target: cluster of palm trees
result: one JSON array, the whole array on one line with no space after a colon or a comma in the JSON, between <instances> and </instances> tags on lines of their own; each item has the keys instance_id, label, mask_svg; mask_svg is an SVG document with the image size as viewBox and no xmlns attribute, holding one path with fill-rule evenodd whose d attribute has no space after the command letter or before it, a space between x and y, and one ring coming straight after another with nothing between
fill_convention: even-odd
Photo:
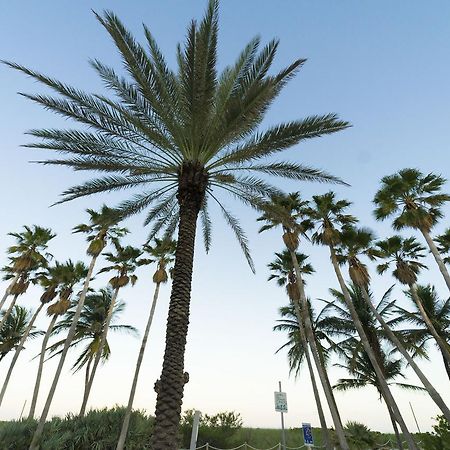
<instances>
[{"instance_id":1,"label":"cluster of palm trees","mask_svg":"<svg viewBox=\"0 0 450 450\"><path fill-rule=\"evenodd\" d=\"M269 279L276 279L279 285L285 287L291 304L280 309L281 319L274 329L288 332L288 341L282 348L287 348L291 370L298 374L300 364L306 359L327 445L331 445L329 438L310 355L312 354L342 448L347 448L338 410L326 369L327 360L332 352L336 352L343 362L336 365L346 369L353 378L339 380L334 388L341 391L373 384L386 404L401 449L403 437L409 448L417 448L399 410L390 388L395 379L404 378L403 367L408 364L423 384L419 386L395 382L400 387L426 391L449 421L450 417L449 407L424 374L416 361L416 357L426 357L426 342L432 340L440 351L448 374L450 326L450 299L440 301L433 285L418 285L419 272L427 267L423 264L426 248L414 237L404 237L397 234L382 240L376 240L372 231L357 225L357 219L347 212L351 202L337 199L333 191L322 195L313 196L310 202L301 199L299 193L276 195L263 207L264 212L259 220L266 222L261 231L277 226L281 226L286 250L276 254L276 259L268 266L272 273ZM375 195L375 217L380 220L391 218L394 231L409 228L420 231L447 284L449 274L444 262L448 256L450 228L439 236L433 236L433 227L442 216L442 206L450 201L450 196L441 190L446 180L432 173L425 175L416 169L405 169L382 179L379 191ZM329 248L330 258L340 289L330 291L335 300L326 302L324 308L318 312L313 311L305 289L304 278L315 271L304 253L297 253L301 237ZM399 307L389 297L392 287L377 302L370 290L371 274L364 259L377 262L376 269L379 276L390 270L396 280L407 289L406 294L413 302L413 311ZM346 281L342 268L346 268L350 284ZM405 323L414 327L405 329Z\"/></svg>"}]
</instances>

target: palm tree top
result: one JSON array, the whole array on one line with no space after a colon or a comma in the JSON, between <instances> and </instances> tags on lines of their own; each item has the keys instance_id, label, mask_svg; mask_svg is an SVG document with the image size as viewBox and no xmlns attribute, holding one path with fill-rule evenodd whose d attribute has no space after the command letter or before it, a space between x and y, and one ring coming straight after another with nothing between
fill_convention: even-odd
<instances>
[{"instance_id":1,"label":"palm tree top","mask_svg":"<svg viewBox=\"0 0 450 450\"><path fill-rule=\"evenodd\" d=\"M446 202L450 201L450 195L441 192L442 187L446 183L446 179L438 175L432 173L424 174L417 169L411 168L407 168L401 170L394 174L383 177L381 181L381 187L375 195L374 200L376 207L374 212L375 216L379 221L394 216L393 225L395 229L401 229L405 227L410 227L422 229L429 231L432 226L435 225L442 216L441 208Z\"/></svg>"},{"instance_id":2,"label":"palm tree top","mask_svg":"<svg viewBox=\"0 0 450 450\"><path fill-rule=\"evenodd\" d=\"M276 259L268 264L268 269L272 272L268 279L269 281L276 279L278 285L283 286L295 279L295 273L291 255L289 250L286 249L281 252L275 253ZM310 263L306 262L309 257L305 254L297 252L295 255L299 264L301 272L308 275L314 273L315 271L313 267Z\"/></svg>"},{"instance_id":3,"label":"palm tree top","mask_svg":"<svg viewBox=\"0 0 450 450\"><path fill-rule=\"evenodd\" d=\"M5 62L8 66L24 73L51 88L58 95L21 94L56 113L86 126L89 130L71 129L40 129L27 132L38 141L25 145L32 148L52 150L62 155L58 158L46 160L41 163L70 167L74 170L103 172L105 175L68 189L62 195L62 202L98 193L135 188L139 192L117 206L122 218L146 210L145 224L153 222L149 240L162 230L171 236L178 222L179 207L190 197L200 211L205 237L210 237L210 222L207 209L209 200L217 203L227 223L236 235L246 256L250 260L246 238L240 225L218 197L217 191L225 192L249 205L277 190L265 177L272 176L298 180L341 182L336 177L296 162L274 159L283 151L309 139L337 132L350 127L349 123L338 118L336 114L327 114L291 121L260 130L265 114L282 89L304 64L305 59L298 59L277 73L269 74L279 43L273 40L260 49L260 38L254 38L246 46L232 65L228 66L219 74L217 70L218 0L210 0L204 17L199 23L192 21L189 26L185 43L177 47L177 70L169 67L150 30L144 25L146 48L137 42L114 13L108 11L95 16L112 38L121 56L127 78L118 75L114 69L96 60L91 61L92 66L113 96L87 93L15 63ZM205 239L208 250L210 239Z\"/></svg>"},{"instance_id":4,"label":"palm tree top","mask_svg":"<svg viewBox=\"0 0 450 450\"><path fill-rule=\"evenodd\" d=\"M450 264L450 228L447 228L444 233L436 237L435 239L438 244L438 251L442 254L447 255L444 259L444 263Z\"/></svg>"}]
</instances>

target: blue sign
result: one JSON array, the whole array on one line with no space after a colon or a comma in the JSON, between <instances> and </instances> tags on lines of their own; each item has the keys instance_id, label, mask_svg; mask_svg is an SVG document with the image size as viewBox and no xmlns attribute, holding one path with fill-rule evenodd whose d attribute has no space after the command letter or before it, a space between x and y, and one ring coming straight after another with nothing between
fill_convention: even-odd
<instances>
[{"instance_id":1,"label":"blue sign","mask_svg":"<svg viewBox=\"0 0 450 450\"><path fill-rule=\"evenodd\" d=\"M314 442L313 441L313 437L311 425L310 423L302 423L303 435L304 440L304 444L308 446L313 446Z\"/></svg>"}]
</instances>

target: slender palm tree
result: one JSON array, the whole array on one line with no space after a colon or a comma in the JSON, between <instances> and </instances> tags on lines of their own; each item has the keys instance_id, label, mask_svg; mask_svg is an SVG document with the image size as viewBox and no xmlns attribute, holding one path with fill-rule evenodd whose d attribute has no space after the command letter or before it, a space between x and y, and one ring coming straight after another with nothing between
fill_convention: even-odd
<instances>
[{"instance_id":1,"label":"slender palm tree","mask_svg":"<svg viewBox=\"0 0 450 450\"><path fill-rule=\"evenodd\" d=\"M263 214L258 220L266 222L259 231L265 231L277 227L281 227L283 232L283 241L290 255L295 277L294 281L298 292L292 296L294 309L296 313L298 322L305 325L306 338L310 347L333 420L340 444L343 450L348 450L348 445L339 413L323 362L320 357L316 341L314 337L303 279L301 269L296 255L296 251L299 245L301 235L305 235L306 231L311 227L311 223L304 219L304 211L307 206L307 202L301 200L299 192L289 194L272 194L270 201L260 204Z\"/></svg>"},{"instance_id":2,"label":"slender palm tree","mask_svg":"<svg viewBox=\"0 0 450 450\"><path fill-rule=\"evenodd\" d=\"M29 420L34 418L39 391L46 351L48 346L48 342L52 334L57 320L67 312L71 305L71 297L76 286L85 280L88 273L88 269L83 262L78 262L75 263L69 260L64 263L56 262L54 266L48 268L47 273L41 276L41 284L47 288L45 293L48 299L53 297L55 292L58 297L57 301L47 308L47 315L51 317L46 333L42 342L38 368L29 414Z\"/></svg>"},{"instance_id":3,"label":"slender palm tree","mask_svg":"<svg viewBox=\"0 0 450 450\"><path fill-rule=\"evenodd\" d=\"M95 356L85 389L82 404L79 415L84 416L86 410L87 404L95 375L103 353L103 349L105 346L110 323L113 315L116 302L120 289L131 283L132 287L136 283L137 277L134 273L138 266L146 264L150 261L139 257L144 253L140 249L130 246L123 247L119 242L117 238L113 240L115 249L115 253L105 253L106 260L112 264L103 268L97 273L115 272L115 276L110 279L109 283L113 290L111 299L105 323L102 329L102 333L99 345L99 349Z\"/></svg>"},{"instance_id":4,"label":"slender palm tree","mask_svg":"<svg viewBox=\"0 0 450 450\"><path fill-rule=\"evenodd\" d=\"M423 307L432 323L437 333L444 342L450 342L450 298L444 300L439 298L434 286L428 285L417 285L417 293L422 303ZM412 301L416 308L413 312L404 308L398 307L398 311L403 315L408 322L415 326L415 329L410 332L415 341L423 344L433 338L414 300ZM442 355L447 374L450 380L450 364L444 355L440 350ZM412 299L410 292L406 294Z\"/></svg>"},{"instance_id":5,"label":"slender palm tree","mask_svg":"<svg viewBox=\"0 0 450 450\"><path fill-rule=\"evenodd\" d=\"M438 333L429 317L420 297L417 291L417 278L420 270L427 267L419 261L424 257L424 247L419 244L414 237L406 238L396 235L382 241L376 243L379 257L387 261L378 265L377 269L380 274L385 273L392 265L394 268L391 274L401 283L408 286L410 294L420 312L422 318L434 339L441 350L443 356L450 364L450 349L449 345Z\"/></svg>"},{"instance_id":6,"label":"slender palm tree","mask_svg":"<svg viewBox=\"0 0 450 450\"><path fill-rule=\"evenodd\" d=\"M405 332L399 334L392 330L392 325L398 325L398 320L391 321L386 320L382 313L373 304L369 292L370 277L367 266L361 260L361 256L368 256L371 260L379 255L374 246L374 235L370 230L362 228L356 228L351 226L345 228L341 234L340 243L336 250L337 259L339 264L343 265L347 264L350 278L359 289L360 293L364 300L372 315L381 325L381 330L398 350L406 360L419 378L433 400L439 407L446 417L450 418L450 410L440 395L421 370L406 349L411 345L404 342L403 336ZM407 330L407 336L411 337L412 332ZM418 354L417 348L413 348L413 353ZM362 311L357 310L360 319ZM366 333L370 342L370 335ZM354 299L352 304L356 305ZM372 347L375 345L371 342Z\"/></svg>"},{"instance_id":7,"label":"slender palm tree","mask_svg":"<svg viewBox=\"0 0 450 450\"><path fill-rule=\"evenodd\" d=\"M407 168L396 173L382 178L381 187L374 197L375 209L375 217L380 220L395 216L393 223L394 229L400 230L406 227L417 229L422 233L450 291L450 275L431 235L432 229L443 216L441 207L450 201L450 195L442 192L441 190L446 181L443 177L430 173L425 175L417 169Z\"/></svg>"},{"instance_id":8,"label":"slender palm tree","mask_svg":"<svg viewBox=\"0 0 450 450\"><path fill-rule=\"evenodd\" d=\"M330 253L330 258L341 290L365 351L370 359L379 379L379 385L383 392L383 396L397 422L399 423L410 450L417 450L417 447L411 434L408 429L395 400L383 375L382 367L380 367L375 354L371 347L370 342L365 332L351 299L351 296L341 272L338 257L336 253L336 249L341 239L341 233L342 229L357 222L356 218L346 213L346 209L350 206L350 202L343 200L336 201L334 192L330 192L323 195L317 196L313 196L313 205L307 212L309 219L314 223L316 228L312 238L314 243L327 246Z\"/></svg>"},{"instance_id":9,"label":"slender palm tree","mask_svg":"<svg viewBox=\"0 0 450 450\"><path fill-rule=\"evenodd\" d=\"M275 279L278 285L285 288L291 302L291 307L280 308L280 313L283 317L288 314L287 309L291 315L291 326L288 330L289 336L289 342L277 351L289 346L288 356L290 367L290 372L294 371L297 377L299 374L301 363L306 359L320 422L325 445L328 450L332 449L331 441L322 406L307 342L306 336L304 330L304 319L300 324L295 316L295 310L293 305L295 298L299 297L295 276L295 272L289 250L285 250L280 253L275 253L276 259L268 265L271 274L268 279L269 281ZM305 261L309 258L305 254L296 253L296 257L299 262L300 269L303 274L310 274L314 272L313 266ZM284 322L274 327L274 330L286 330L286 320ZM319 347L317 336L315 334L317 345L322 356L324 352ZM311 316L313 312L309 304L309 309ZM304 310L300 312L304 315ZM313 326L313 332L315 332L314 325Z\"/></svg>"},{"instance_id":10,"label":"slender palm tree","mask_svg":"<svg viewBox=\"0 0 450 450\"><path fill-rule=\"evenodd\" d=\"M151 236L164 229L171 234L178 225L178 235L163 367L158 390L152 446L154 450L171 450L177 447L179 423L184 386L184 356L189 317L190 295L197 219L200 214L208 249L210 242L210 217L207 212L208 200L217 202L226 222L230 225L247 257L251 261L245 236L239 222L223 205L216 192L220 190L248 204L254 204L256 198L276 190L273 184L263 179L268 175L299 180L337 181L334 177L294 162L274 161L271 157L308 139L341 131L350 125L333 114L309 117L280 124L263 131L259 128L267 110L286 84L306 61L298 59L278 73L268 74L279 46L275 39L259 51L260 39L254 38L243 50L234 64L225 68L221 74L217 73L218 0L209 0L206 14L199 24L192 20L188 28L186 43L177 50L177 70L170 69L149 29L144 27L146 47L138 43L117 17L111 11L96 16L117 46L129 78L124 78L98 60L93 61L92 65L113 95L91 95L15 63L7 62L9 66L30 76L56 92L58 96L23 94L46 108L86 126L88 130L61 130L47 129L30 131L31 135L41 140L28 145L34 148L50 149L64 155L45 163L67 166L73 169L106 172L106 176L69 189L65 193L63 201L101 192L109 192L127 188L142 188L138 194L120 206L124 217L147 209L146 223L154 222Z\"/></svg>"},{"instance_id":11,"label":"slender palm tree","mask_svg":"<svg viewBox=\"0 0 450 450\"><path fill-rule=\"evenodd\" d=\"M84 233L88 235L87 239L89 243L87 253L91 258L87 274L78 301L72 323L69 329L53 380L42 412L35 432L30 445L30 450L38 450L46 419L48 415L49 411L69 348L75 334L76 325L80 316L98 257L111 239L120 237L127 233L127 229L116 226L120 220L115 210L104 206L99 211L95 211L89 208L87 211L90 217L89 223L79 225L74 228L74 233Z\"/></svg>"},{"instance_id":12,"label":"slender palm tree","mask_svg":"<svg viewBox=\"0 0 450 450\"><path fill-rule=\"evenodd\" d=\"M155 289L151 306L143 338L141 344L131 387L128 403L126 408L123 422L116 450L123 450L125 443L132 411L132 408L136 390L140 369L144 355L150 329L152 323L159 294L160 286L168 281L168 275L167 270L171 270L170 267L173 262L176 249L176 241L169 238L159 239L155 237L153 246L149 244L144 245L143 249L150 257L152 262L156 263L157 268L153 276L153 281L155 284Z\"/></svg>"},{"instance_id":13,"label":"slender palm tree","mask_svg":"<svg viewBox=\"0 0 450 450\"><path fill-rule=\"evenodd\" d=\"M438 250L441 255L446 255L443 260L445 264L450 264L450 228L447 228L444 232L444 233L436 237L436 241L438 245Z\"/></svg>"}]
</instances>

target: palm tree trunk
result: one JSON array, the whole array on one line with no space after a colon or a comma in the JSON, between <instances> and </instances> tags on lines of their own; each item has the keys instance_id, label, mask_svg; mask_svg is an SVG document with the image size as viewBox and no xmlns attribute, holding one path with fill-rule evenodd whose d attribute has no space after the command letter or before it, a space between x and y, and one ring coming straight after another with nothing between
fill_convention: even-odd
<instances>
[{"instance_id":1,"label":"palm tree trunk","mask_svg":"<svg viewBox=\"0 0 450 450\"><path fill-rule=\"evenodd\" d=\"M382 326L388 337L394 344L407 361L420 380L432 399L441 410L448 421L450 422L450 410L440 395L417 365L414 360L406 350L403 344L385 321L372 303L365 287L361 287L362 292L366 303L379 322Z\"/></svg>"},{"instance_id":2,"label":"palm tree trunk","mask_svg":"<svg viewBox=\"0 0 450 450\"><path fill-rule=\"evenodd\" d=\"M354 306L352 302L351 297L346 285L340 269L338 263L334 248L331 244L329 247L332 264L346 303L352 317L354 324L365 350L376 373L379 384L380 390L397 423L400 425L409 449L412 450L418 450L418 448L402 417L399 409L383 375L383 372L372 349Z\"/></svg>"},{"instance_id":3,"label":"palm tree trunk","mask_svg":"<svg viewBox=\"0 0 450 450\"><path fill-rule=\"evenodd\" d=\"M36 319L38 315L42 309L45 303L41 303L37 310L36 310L27 327L22 337L16 350L10 365L4 382L2 388L0 395L0 406L2 402L12 373L12 372L17 361L24 344L30 333Z\"/></svg>"},{"instance_id":4,"label":"palm tree trunk","mask_svg":"<svg viewBox=\"0 0 450 450\"><path fill-rule=\"evenodd\" d=\"M417 292L417 286L418 285L414 284L409 285L412 298L413 298L426 325L439 347L444 358L450 363L450 353L449 346L442 337L438 333L429 317Z\"/></svg>"},{"instance_id":5,"label":"palm tree trunk","mask_svg":"<svg viewBox=\"0 0 450 450\"><path fill-rule=\"evenodd\" d=\"M80 411L79 416L84 416L88 400L94 379L96 372L102 356L103 350L105 346L108 332L116 301L120 288L116 288L111 299L110 305L108 311L105 324L102 333L98 350L96 353L92 369L90 373L89 379L87 384L85 388L82 405Z\"/></svg>"},{"instance_id":6,"label":"palm tree trunk","mask_svg":"<svg viewBox=\"0 0 450 450\"><path fill-rule=\"evenodd\" d=\"M387 404L386 404L389 414L394 432L396 437L398 448L399 450L403 450L403 445L402 441L401 436L398 429L397 423L392 412L392 411Z\"/></svg>"},{"instance_id":7,"label":"palm tree trunk","mask_svg":"<svg viewBox=\"0 0 450 450\"><path fill-rule=\"evenodd\" d=\"M28 419L32 419L34 418L37 401L43 369L43 367L48 341L53 330L55 323L57 319L57 314L53 315L45 335L42 343L40 356L39 361L38 370L35 383Z\"/></svg>"},{"instance_id":8,"label":"palm tree trunk","mask_svg":"<svg viewBox=\"0 0 450 450\"><path fill-rule=\"evenodd\" d=\"M131 415L133 403L137 386L140 369L144 354L150 329L153 319L160 288L160 283L156 283L156 285L152 303L148 319L143 338L141 344L134 375L132 385L126 410L116 450L123 450L125 443Z\"/></svg>"},{"instance_id":9,"label":"palm tree trunk","mask_svg":"<svg viewBox=\"0 0 450 450\"><path fill-rule=\"evenodd\" d=\"M168 315L166 333L166 344L161 377L155 384L157 398L154 427L151 439L151 450L177 450L179 438L178 433L185 379L184 368L184 357L189 319L190 302L197 217L201 206L201 199L197 198L195 193L186 193L182 198L179 192L179 224L177 246L175 257L174 273Z\"/></svg>"},{"instance_id":10,"label":"palm tree trunk","mask_svg":"<svg viewBox=\"0 0 450 450\"><path fill-rule=\"evenodd\" d=\"M39 445L45 423L61 373L68 351L74 337L76 329L76 326L82 311L92 275L98 257L97 255L92 257L88 272L77 306L68 334L66 338L59 362L46 402L37 427L30 445L29 450L39 450Z\"/></svg>"},{"instance_id":11,"label":"palm tree trunk","mask_svg":"<svg viewBox=\"0 0 450 450\"><path fill-rule=\"evenodd\" d=\"M7 319L11 313L16 303L17 299L19 295L17 294L13 296L13 300L11 301L10 305L3 316L1 321L0 322L0 329L2 328Z\"/></svg>"},{"instance_id":12,"label":"palm tree trunk","mask_svg":"<svg viewBox=\"0 0 450 450\"><path fill-rule=\"evenodd\" d=\"M444 356L442 354L444 365L449 379L450 381L450 365ZM450 420L449 421L450 423Z\"/></svg>"},{"instance_id":13,"label":"palm tree trunk","mask_svg":"<svg viewBox=\"0 0 450 450\"><path fill-rule=\"evenodd\" d=\"M342 450L349 450L349 446L346 439L344 430L334 398L334 394L325 380L326 376L326 371L321 361L315 339L313 334L308 305L300 269L297 258L294 251L289 249L291 256L296 276L296 280L300 295L300 299L304 312L304 318L306 334L315 362L321 382L328 404L332 417L338 439ZM297 300L294 300L293 302L299 324L302 324L300 308Z\"/></svg>"},{"instance_id":14,"label":"palm tree trunk","mask_svg":"<svg viewBox=\"0 0 450 450\"><path fill-rule=\"evenodd\" d=\"M85 375L84 392L83 399L86 394L87 387L89 382L90 374L90 369L92 361L92 357L90 357L86 365Z\"/></svg>"},{"instance_id":15,"label":"palm tree trunk","mask_svg":"<svg viewBox=\"0 0 450 450\"><path fill-rule=\"evenodd\" d=\"M421 231L430 249L431 253L432 253L442 275L450 292L450 275L440 254L432 238L427 230L421 229Z\"/></svg>"},{"instance_id":16,"label":"palm tree trunk","mask_svg":"<svg viewBox=\"0 0 450 450\"><path fill-rule=\"evenodd\" d=\"M6 301L10 294L12 288L14 287L18 280L21 274L19 273L17 273L14 277L10 284L5 291L2 298L0 302L0 310L2 309Z\"/></svg>"}]
</instances>

